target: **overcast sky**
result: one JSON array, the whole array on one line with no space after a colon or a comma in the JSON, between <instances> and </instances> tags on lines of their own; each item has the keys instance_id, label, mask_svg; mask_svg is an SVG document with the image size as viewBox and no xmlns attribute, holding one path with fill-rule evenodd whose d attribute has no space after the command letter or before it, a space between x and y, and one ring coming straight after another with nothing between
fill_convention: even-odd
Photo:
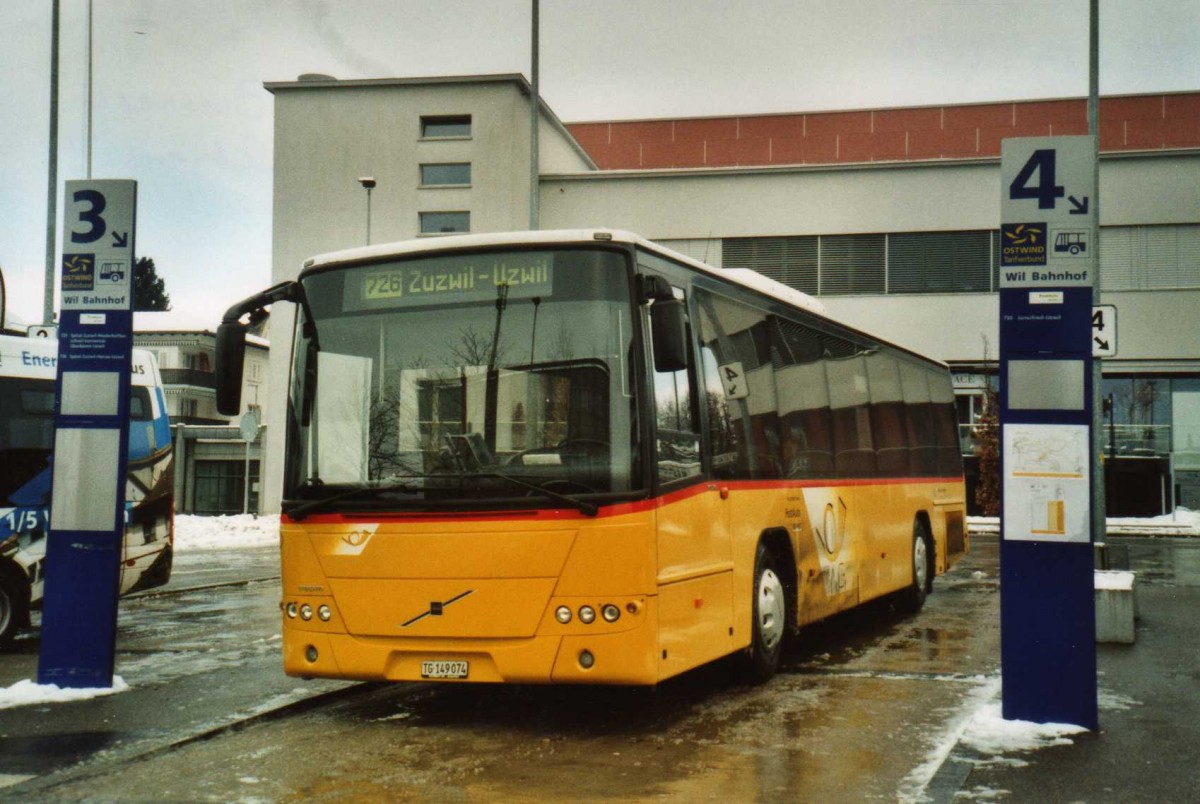
<instances>
[{"instance_id":1,"label":"overcast sky","mask_svg":"<svg viewBox=\"0 0 1200 804\"><path fill-rule=\"evenodd\" d=\"M261 85L319 71L342 79L520 72L528 74L531 0L95 0L93 178L136 178L139 183L138 255L153 257L174 303L177 326L214 328L224 307L270 283L273 98ZM564 122L863 108L1082 96L1087 92L1088 0L549 0L541 0L541 94ZM0 143L0 264L8 289L10 312L32 323L41 318L45 257L51 0L4 0L0 5ZM1200 90L1200 0L1101 0L1101 93L1112 94ZM59 183L85 176L86 0L62 0Z\"/></svg>"}]
</instances>

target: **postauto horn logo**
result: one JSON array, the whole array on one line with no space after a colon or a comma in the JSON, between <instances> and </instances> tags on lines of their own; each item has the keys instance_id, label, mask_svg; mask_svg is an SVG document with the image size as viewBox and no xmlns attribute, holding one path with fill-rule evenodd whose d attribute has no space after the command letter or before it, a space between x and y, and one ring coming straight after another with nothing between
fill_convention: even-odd
<instances>
[{"instance_id":1,"label":"postauto horn logo","mask_svg":"<svg viewBox=\"0 0 1200 804\"><path fill-rule=\"evenodd\" d=\"M1046 224L1042 223L1029 223L1001 224L1001 266L1047 265Z\"/></svg>"}]
</instances>

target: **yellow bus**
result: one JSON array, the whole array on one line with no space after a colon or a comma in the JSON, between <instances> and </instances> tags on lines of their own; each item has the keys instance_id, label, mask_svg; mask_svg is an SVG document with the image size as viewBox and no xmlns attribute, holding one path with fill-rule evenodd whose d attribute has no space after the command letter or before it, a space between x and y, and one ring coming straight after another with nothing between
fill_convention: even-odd
<instances>
[{"instance_id":1,"label":"yellow bus","mask_svg":"<svg viewBox=\"0 0 1200 804\"><path fill-rule=\"evenodd\" d=\"M294 676L374 680L632 684L649 686L721 657L737 655L748 680L764 681L778 669L783 642L801 626L887 594L915 612L939 575L967 550L964 484L950 377L946 366L840 324L815 300L749 270L717 270L624 231L578 230L449 236L338 252L307 260L299 276L231 307L218 330L218 399L223 413L236 413L246 325L276 301L297 304L285 433L281 529L284 670Z\"/></svg>"}]
</instances>

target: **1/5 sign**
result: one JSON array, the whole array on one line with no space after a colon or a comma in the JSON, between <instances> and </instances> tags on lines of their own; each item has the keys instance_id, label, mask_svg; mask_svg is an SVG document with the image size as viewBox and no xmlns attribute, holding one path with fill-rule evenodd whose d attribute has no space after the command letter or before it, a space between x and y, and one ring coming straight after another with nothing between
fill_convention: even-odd
<instances>
[{"instance_id":1,"label":"1/5 sign","mask_svg":"<svg viewBox=\"0 0 1200 804\"><path fill-rule=\"evenodd\" d=\"M1110 357L1117 355L1117 308L1113 305L1097 305L1092 307L1092 357Z\"/></svg>"}]
</instances>

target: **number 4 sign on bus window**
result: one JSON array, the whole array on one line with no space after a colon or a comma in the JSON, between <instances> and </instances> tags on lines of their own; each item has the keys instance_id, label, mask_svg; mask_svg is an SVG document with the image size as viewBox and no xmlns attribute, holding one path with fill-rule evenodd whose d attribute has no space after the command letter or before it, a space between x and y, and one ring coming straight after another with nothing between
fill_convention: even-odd
<instances>
[{"instance_id":1,"label":"number 4 sign on bus window","mask_svg":"<svg viewBox=\"0 0 1200 804\"><path fill-rule=\"evenodd\" d=\"M749 392L744 370L741 362L733 362L719 366L719 372L724 388L725 397L732 400L746 398Z\"/></svg>"}]
</instances>

